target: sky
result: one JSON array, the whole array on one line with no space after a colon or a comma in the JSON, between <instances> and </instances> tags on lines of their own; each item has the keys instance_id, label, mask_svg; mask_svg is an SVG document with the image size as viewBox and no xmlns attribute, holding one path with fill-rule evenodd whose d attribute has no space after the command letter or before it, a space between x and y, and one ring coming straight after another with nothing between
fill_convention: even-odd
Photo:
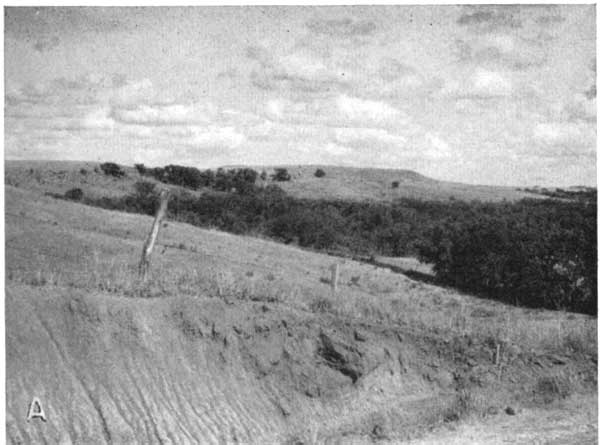
<instances>
[{"instance_id":1,"label":"sky","mask_svg":"<svg viewBox=\"0 0 600 445\"><path fill-rule=\"evenodd\" d=\"M4 159L80 160L158 165L176 164L207 168L231 165L317 164L410 169L438 179L481 184L533 186L596 185L596 22L594 5L438 6L183 7L132 7L128 8L58 7L5 8L4 59L5 80Z\"/></svg>"}]
</instances>

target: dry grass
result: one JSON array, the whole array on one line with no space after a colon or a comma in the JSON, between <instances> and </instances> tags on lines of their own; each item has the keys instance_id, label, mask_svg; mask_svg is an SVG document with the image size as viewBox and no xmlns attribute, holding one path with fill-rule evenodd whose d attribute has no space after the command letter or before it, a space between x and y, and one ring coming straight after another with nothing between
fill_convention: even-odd
<instances>
[{"instance_id":1,"label":"dry grass","mask_svg":"<svg viewBox=\"0 0 600 445\"><path fill-rule=\"evenodd\" d=\"M389 201L402 198L445 200L451 199L492 201L511 200L521 199L525 197L534 198L540 197L511 187L470 185L432 179L410 170L401 170L313 165L291 165L282 167L287 168L292 177L291 181L278 183L284 190L293 196L309 198ZM313 175L317 168L323 169L326 174L324 178L317 178ZM258 171L265 169L269 173L273 171L273 167L267 167L259 166L254 168ZM399 188L392 188L391 184L395 181L399 182Z\"/></svg>"},{"instance_id":2,"label":"dry grass","mask_svg":"<svg viewBox=\"0 0 600 445\"><path fill-rule=\"evenodd\" d=\"M208 295L221 298L281 302L299 309L367 321L402 325L448 338L468 336L491 339L502 346L501 353L507 348L516 347L524 351L566 351L596 354L597 319L584 315L552 311L518 308L461 294L455 291L423 283L385 269L302 250L268 241L199 229L185 224L170 222L162 231L152 261L152 269L148 283L138 283L136 269L142 241L151 224L150 217L107 211L38 196L29 192L7 188L7 280L36 285L50 284L95 289L131 296L155 297L181 295ZM339 290L333 295L327 279L330 265L335 262L340 264Z\"/></svg>"},{"instance_id":3,"label":"dry grass","mask_svg":"<svg viewBox=\"0 0 600 445\"><path fill-rule=\"evenodd\" d=\"M292 181L276 183L293 196L304 198L310 198L388 201L405 197L409 198L443 200L453 199L490 201L515 200L527 197L531 198L544 199L539 195L523 192L511 187L471 185L444 181L438 181L408 170L375 169L362 169L346 167L320 166L285 166L291 174ZM98 170L99 163L87 162L45 161L5 161L5 183L12 186L47 192L62 193L71 188L80 187L86 195L99 197L120 195L133 189L133 184L140 179L153 180L148 177L143 177L132 167L123 167L128 176L120 179L110 178ZM315 178L314 173L317 168L321 168L327 173L324 178ZM273 167L257 166L254 170L273 173ZM392 181L400 181L399 187L392 189L391 185Z\"/></svg>"},{"instance_id":4,"label":"dry grass","mask_svg":"<svg viewBox=\"0 0 600 445\"><path fill-rule=\"evenodd\" d=\"M501 372L518 353L588 354L597 357L596 319L578 314L518 308L480 299L417 281L385 269L248 237L240 237L172 222L162 229L153 257L149 279L143 284L137 278L137 263L144 237L152 222L150 217L108 211L56 200L8 187L6 197L6 225L7 285L20 283L35 287L74 289L128 297L138 305L152 305L166 299L186 314L200 312L199 307L210 304L233 308L238 301L280 308L311 318L332 319L380 327L401 328L405 331L446 341L449 349L469 338L488 346L490 363L498 350L497 369ZM484 417L491 406L503 408L513 395L503 389L485 385L481 388L464 386L453 398L435 400L423 410L423 425L410 418L416 429L405 434L418 434L419 429L459 419ZM582 383L576 368L566 367L563 371L531 380L531 387L523 390L539 394L540 404L559 402L582 389ZM337 415L328 414L331 425L324 424L318 416L324 411L310 411L294 438L305 443L323 443L340 425ZM361 433L370 438L385 439L387 425L402 424L404 413L383 409L378 413L386 419L371 419L360 425ZM334 294L327 279L334 261L340 265L339 290Z\"/></svg>"}]
</instances>

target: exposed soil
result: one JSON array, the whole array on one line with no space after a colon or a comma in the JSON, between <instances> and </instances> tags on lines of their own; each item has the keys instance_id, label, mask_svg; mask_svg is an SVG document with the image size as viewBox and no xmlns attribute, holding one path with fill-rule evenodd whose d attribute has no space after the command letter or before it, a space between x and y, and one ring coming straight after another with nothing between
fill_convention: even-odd
<instances>
[{"instance_id":1,"label":"exposed soil","mask_svg":"<svg viewBox=\"0 0 600 445\"><path fill-rule=\"evenodd\" d=\"M597 437L596 405L582 394L595 394L597 355L584 348L535 348L470 328L457 314L469 313L472 320L483 319L482 326L505 313L542 322L555 316L548 312L525 312L459 296L370 265L345 261L338 296L331 297L328 285L321 278L332 257L169 222L160 241L153 271L170 279L153 282L145 294L131 293L129 266L134 266L149 217L86 208L7 187L7 220L6 351L7 375L7 435L10 443L144 444L219 443L271 444L348 443L506 443L589 443ZM411 293L407 301L425 313L451 314L458 327L444 330L443 320L427 325L402 303L402 295ZM48 421L25 419L32 397L40 398ZM567 315L560 329L574 329L588 318ZM232 284L221 275L226 271L245 280ZM214 282L206 271L213 267L221 276ZM515 415L505 412L510 405Z\"/></svg>"}]
</instances>

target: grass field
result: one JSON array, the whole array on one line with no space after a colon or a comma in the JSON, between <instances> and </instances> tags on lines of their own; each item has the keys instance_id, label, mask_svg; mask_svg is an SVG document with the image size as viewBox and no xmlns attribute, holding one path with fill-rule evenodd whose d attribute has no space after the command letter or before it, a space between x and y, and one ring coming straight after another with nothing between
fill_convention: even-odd
<instances>
[{"instance_id":1,"label":"grass field","mask_svg":"<svg viewBox=\"0 0 600 445\"><path fill-rule=\"evenodd\" d=\"M291 181L278 183L286 192L293 196L314 199L345 199L361 201L367 200L380 201L390 201L400 198L439 200L457 199L462 200L500 201L505 200L512 201L524 198L540 198L540 195L520 191L515 187L472 185L433 179L409 170L339 167L335 166L308 165L296 166L284 166L291 175ZM319 178L315 177L314 172L319 168L325 172L325 177ZM274 167L254 167L258 171L272 171ZM392 188L392 182L398 182L398 188Z\"/></svg>"},{"instance_id":2,"label":"grass field","mask_svg":"<svg viewBox=\"0 0 600 445\"><path fill-rule=\"evenodd\" d=\"M545 199L542 195L519 191L516 187L485 186L439 181L408 170L363 169L344 167L320 166L285 166L291 174L291 180L286 182L258 181L263 184L275 183L292 196L301 198L320 199L336 199L386 201L403 198L438 200L458 199L463 200L500 201L505 200L512 201L524 198ZM147 176L142 176L132 167L124 167L126 177L119 179L104 175L99 169L99 163L54 161L55 162L29 161L6 161L6 184L29 189L34 189L46 192L63 193L73 187L81 188L86 196L95 197L119 195L131 190L135 181L153 179ZM260 173L264 170L271 175L274 167L255 166L255 170ZM325 177L318 178L313 175L317 168L322 168L326 173ZM398 188L391 188L394 181L399 183Z\"/></svg>"},{"instance_id":3,"label":"grass field","mask_svg":"<svg viewBox=\"0 0 600 445\"><path fill-rule=\"evenodd\" d=\"M597 319L578 314L516 308L417 281L389 269L302 250L259 239L237 236L167 221L161 231L148 282L140 283L135 272L142 244L152 222L151 217L113 212L53 199L34 186L31 191L9 185L5 188L6 216L7 433L11 443L370 443L402 443L417 439L421 443L451 443L452 428L472 432L491 424L498 430L496 440L512 440L537 417L540 431L533 439L546 440L544 429L559 418L565 420L560 443L579 443L596 438ZM25 422L24 412L33 394L41 399L48 414L48 423ZM428 273L427 267L408 259L380 259L397 266ZM339 290L333 294L329 282L331 264L340 264ZM503 413L509 405L518 413L514 418ZM586 418L585 429L572 426ZM90 185L110 189L112 183Z\"/></svg>"}]
</instances>

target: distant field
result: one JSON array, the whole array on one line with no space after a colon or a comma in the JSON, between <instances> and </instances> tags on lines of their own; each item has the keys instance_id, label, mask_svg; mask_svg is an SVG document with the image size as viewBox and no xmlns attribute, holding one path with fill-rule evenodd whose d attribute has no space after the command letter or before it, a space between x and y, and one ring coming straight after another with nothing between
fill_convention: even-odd
<instances>
[{"instance_id":1,"label":"distant field","mask_svg":"<svg viewBox=\"0 0 600 445\"><path fill-rule=\"evenodd\" d=\"M507 187L464 184L444 181L439 181L409 170L362 168L358 168L316 165L312 166L292 166L282 166L287 169L292 177L292 181L277 183L292 196L307 198L389 201L400 198L411 198L429 200L446 200L450 199L467 200L496 201L507 200L512 201L524 198L539 198L541 196L517 190L515 187ZM325 172L325 177L319 178L315 177L314 172L319 168ZM253 167L259 172L265 169L270 172L274 167ZM392 188L393 181L398 181L398 188Z\"/></svg>"},{"instance_id":2,"label":"distant field","mask_svg":"<svg viewBox=\"0 0 600 445\"><path fill-rule=\"evenodd\" d=\"M286 182L260 181L258 183L275 183L292 196L313 199L332 199L386 201L402 198L411 198L427 200L448 200L513 201L525 198L545 199L542 195L520 191L513 187L485 186L438 181L409 170L366 169L345 167L317 166L286 166L291 176L291 180ZM100 163L55 161L6 161L5 166L5 183L25 188L63 193L71 187L81 187L88 196L108 196L122 194L131 190L135 182L141 180L153 180L147 176L142 176L132 167L123 167L128 176L119 180L94 171ZM319 179L313 175L318 167L325 171L325 176ZM259 174L263 169L272 174L273 167L255 167ZM398 188L391 188L394 181L398 182Z\"/></svg>"}]
</instances>

